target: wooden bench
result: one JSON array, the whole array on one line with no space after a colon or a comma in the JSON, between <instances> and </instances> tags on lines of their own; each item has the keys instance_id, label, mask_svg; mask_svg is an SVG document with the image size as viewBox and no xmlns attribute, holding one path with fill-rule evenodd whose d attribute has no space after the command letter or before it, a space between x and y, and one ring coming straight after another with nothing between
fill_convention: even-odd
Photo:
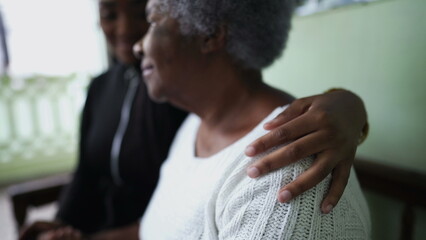
<instances>
[{"instance_id":1,"label":"wooden bench","mask_svg":"<svg viewBox=\"0 0 426 240\"><path fill-rule=\"evenodd\" d=\"M13 205L13 211L16 223L19 230L24 226L27 216L28 209L31 207L38 207L50 203L57 201L62 190L64 186L70 182L71 178L71 174L60 174L62 175L57 175L40 179L13 185L7 189L7 193L9 196Z\"/></svg>"}]
</instances>

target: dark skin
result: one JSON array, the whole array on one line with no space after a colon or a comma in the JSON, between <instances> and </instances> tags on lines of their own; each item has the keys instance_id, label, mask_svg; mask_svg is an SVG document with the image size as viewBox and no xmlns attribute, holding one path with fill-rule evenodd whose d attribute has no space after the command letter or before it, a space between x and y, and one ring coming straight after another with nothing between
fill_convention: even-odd
<instances>
[{"instance_id":1,"label":"dark skin","mask_svg":"<svg viewBox=\"0 0 426 240\"><path fill-rule=\"evenodd\" d=\"M315 154L317 157L313 165L293 182L283 187L277 195L278 200L282 202L288 201L316 185L328 175L332 173L332 182L328 194L323 200L321 208L324 213L329 213L338 202L345 188L358 144L358 139L361 131L366 122L366 112L362 100L354 93L344 90L331 92L294 100L290 98L291 103L287 109L272 121L264 126L270 132L249 145L246 150L246 155L253 156L288 141L294 142L256 162L246 170L249 177L259 177L271 171L288 165L304 157ZM110 49L117 60L130 65L138 64L140 60L135 57L132 50L133 45L147 32L149 25L146 19L145 9L146 1L136 0L99 0L100 24L109 44ZM44 223L42 228L35 224L26 229L21 239L25 239L25 233L35 229L39 232L44 232L40 239L80 239L84 238L103 239L137 239L139 222L120 228L108 230L89 236L84 236L76 229L55 223ZM134 49L137 54L140 45L136 44Z\"/></svg>"}]
</instances>

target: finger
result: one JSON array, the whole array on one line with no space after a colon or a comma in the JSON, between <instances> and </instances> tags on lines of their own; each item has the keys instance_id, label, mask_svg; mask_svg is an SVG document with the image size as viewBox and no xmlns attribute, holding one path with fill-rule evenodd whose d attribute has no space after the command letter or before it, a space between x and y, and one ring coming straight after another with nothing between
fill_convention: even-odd
<instances>
[{"instance_id":1,"label":"finger","mask_svg":"<svg viewBox=\"0 0 426 240\"><path fill-rule=\"evenodd\" d=\"M308 116L302 116L289 122L284 125L272 130L268 133L261 137L257 139L246 148L245 153L248 156L253 156L260 153L264 152L271 148L290 141L301 137L312 132L317 129L317 125L312 123L312 119Z\"/></svg>"},{"instance_id":2,"label":"finger","mask_svg":"<svg viewBox=\"0 0 426 240\"><path fill-rule=\"evenodd\" d=\"M45 232L40 235L37 239L40 240L51 240L55 239L55 230L50 230L52 231Z\"/></svg>"},{"instance_id":3,"label":"finger","mask_svg":"<svg viewBox=\"0 0 426 240\"><path fill-rule=\"evenodd\" d=\"M73 234L74 235L72 235L74 239L81 239L81 232L77 230L74 229Z\"/></svg>"},{"instance_id":4,"label":"finger","mask_svg":"<svg viewBox=\"0 0 426 240\"><path fill-rule=\"evenodd\" d=\"M314 132L299 139L267 155L258 161L255 162L247 168L247 173L249 177L254 178L261 176L270 172L288 165L297 161L304 158L323 151L328 147L330 142L328 133L327 135L325 131L321 131L317 132Z\"/></svg>"},{"instance_id":5,"label":"finger","mask_svg":"<svg viewBox=\"0 0 426 240\"><path fill-rule=\"evenodd\" d=\"M335 160L330 161L326 161L322 159L316 159L310 168L300 175L293 181L282 188L279 192L278 196L278 200L283 203L287 202L305 192L315 186L328 176L331 172L334 167L334 164L328 164L331 162L335 162ZM330 153L326 155L322 155L318 158L328 158L332 156Z\"/></svg>"},{"instance_id":6,"label":"finger","mask_svg":"<svg viewBox=\"0 0 426 240\"><path fill-rule=\"evenodd\" d=\"M71 227L70 228L70 235L69 235L71 239L79 239L81 238L81 234L80 231L77 230Z\"/></svg>"},{"instance_id":7,"label":"finger","mask_svg":"<svg viewBox=\"0 0 426 240\"><path fill-rule=\"evenodd\" d=\"M278 115L272 120L264 124L264 128L267 130L271 130L296 118L306 112L308 108L309 108L312 101L309 100L309 98L301 98L303 99L298 99L292 102L283 112Z\"/></svg>"},{"instance_id":8,"label":"finger","mask_svg":"<svg viewBox=\"0 0 426 240\"><path fill-rule=\"evenodd\" d=\"M60 228L56 230L54 235L54 239L63 239L65 235L65 233L64 228Z\"/></svg>"},{"instance_id":9,"label":"finger","mask_svg":"<svg viewBox=\"0 0 426 240\"><path fill-rule=\"evenodd\" d=\"M65 237L70 238L71 234L72 236L72 231L73 231L71 227L67 226L69 227L65 227L63 230L63 233Z\"/></svg>"},{"instance_id":10,"label":"finger","mask_svg":"<svg viewBox=\"0 0 426 240\"><path fill-rule=\"evenodd\" d=\"M32 224L28 227L25 229L34 230L32 229L39 231L45 231L53 229L58 226L59 226L59 224L55 222L48 222L42 221L38 221Z\"/></svg>"},{"instance_id":11,"label":"finger","mask_svg":"<svg viewBox=\"0 0 426 240\"><path fill-rule=\"evenodd\" d=\"M47 234L48 233L44 234L40 234L37 238L37 240L47 240L52 239L48 237Z\"/></svg>"},{"instance_id":12,"label":"finger","mask_svg":"<svg viewBox=\"0 0 426 240\"><path fill-rule=\"evenodd\" d=\"M64 229L64 239L72 240L79 239L79 232L80 231L76 230L70 226Z\"/></svg>"},{"instance_id":13,"label":"finger","mask_svg":"<svg viewBox=\"0 0 426 240\"><path fill-rule=\"evenodd\" d=\"M344 191L348 181L350 175L351 165L352 164L341 164L333 170L332 178L330 187L328 192L325 198L322 203L321 209L324 214L329 214L332 210L337 204L341 197Z\"/></svg>"}]
</instances>

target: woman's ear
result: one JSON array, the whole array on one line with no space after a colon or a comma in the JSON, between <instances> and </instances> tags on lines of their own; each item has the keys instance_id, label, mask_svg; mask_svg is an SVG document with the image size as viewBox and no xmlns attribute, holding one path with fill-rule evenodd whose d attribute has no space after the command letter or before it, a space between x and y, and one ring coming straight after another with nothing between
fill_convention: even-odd
<instances>
[{"instance_id":1,"label":"woman's ear","mask_svg":"<svg viewBox=\"0 0 426 240\"><path fill-rule=\"evenodd\" d=\"M224 24L221 24L216 30L213 34L206 36L202 39L202 50L201 48L202 53L209 53L222 49L226 44L226 37L227 33L226 28Z\"/></svg>"}]
</instances>

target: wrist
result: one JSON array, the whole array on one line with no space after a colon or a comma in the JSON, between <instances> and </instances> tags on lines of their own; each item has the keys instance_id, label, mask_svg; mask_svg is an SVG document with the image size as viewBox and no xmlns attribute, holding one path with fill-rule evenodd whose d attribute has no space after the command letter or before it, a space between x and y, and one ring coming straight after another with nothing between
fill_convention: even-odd
<instances>
[{"instance_id":1,"label":"wrist","mask_svg":"<svg viewBox=\"0 0 426 240\"><path fill-rule=\"evenodd\" d=\"M369 131L369 124L366 118L366 112L365 114L365 122L360 132L357 142L358 145L361 145L366 139L368 135ZM325 94L340 91L348 92L357 97L358 100L361 101L362 106L363 105L362 100L357 95L350 91L346 89L342 88L330 88L323 93ZM365 113L365 108L364 111Z\"/></svg>"},{"instance_id":2,"label":"wrist","mask_svg":"<svg viewBox=\"0 0 426 240\"><path fill-rule=\"evenodd\" d=\"M369 125L368 121L366 121L361 131L360 135L358 139L358 145L361 145L366 139L368 135L369 131Z\"/></svg>"},{"instance_id":3,"label":"wrist","mask_svg":"<svg viewBox=\"0 0 426 240\"><path fill-rule=\"evenodd\" d=\"M349 91L343 88L331 88L327 90L323 93L329 93L339 91Z\"/></svg>"}]
</instances>

